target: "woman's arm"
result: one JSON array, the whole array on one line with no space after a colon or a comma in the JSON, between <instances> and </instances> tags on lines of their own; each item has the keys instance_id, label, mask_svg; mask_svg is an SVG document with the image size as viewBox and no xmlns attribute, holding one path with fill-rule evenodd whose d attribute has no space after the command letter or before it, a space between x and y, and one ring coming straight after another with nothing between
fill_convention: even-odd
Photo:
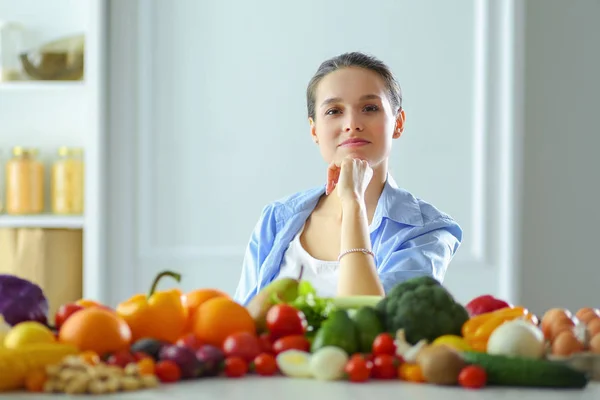
<instances>
[{"instance_id":1,"label":"woman's arm","mask_svg":"<svg viewBox=\"0 0 600 400\"><path fill-rule=\"evenodd\" d=\"M246 306L257 293L259 271L263 263L273 246L275 237L276 230L275 226L276 222L273 205L270 204L263 208L259 221L256 223L245 252L241 274L237 288L235 292L234 300Z\"/></svg>"},{"instance_id":2,"label":"woman's arm","mask_svg":"<svg viewBox=\"0 0 600 400\"><path fill-rule=\"evenodd\" d=\"M344 255L340 260L337 296L362 295L384 295L384 290L379 278L374 258L372 255L361 252L353 252ZM342 201L341 247L341 252L352 249L364 249L371 250L371 246L366 209L363 201L356 199Z\"/></svg>"},{"instance_id":3,"label":"woman's arm","mask_svg":"<svg viewBox=\"0 0 600 400\"><path fill-rule=\"evenodd\" d=\"M408 279L426 275L431 276L442 283L448 267L461 244L463 233L461 228L454 220L444 217L440 217L428 222L425 226L413 228L408 236L400 243L396 240L389 239L389 243L382 242L380 246L384 249L378 256L380 263L378 267L379 276L386 293L398 284Z\"/></svg>"}]
</instances>

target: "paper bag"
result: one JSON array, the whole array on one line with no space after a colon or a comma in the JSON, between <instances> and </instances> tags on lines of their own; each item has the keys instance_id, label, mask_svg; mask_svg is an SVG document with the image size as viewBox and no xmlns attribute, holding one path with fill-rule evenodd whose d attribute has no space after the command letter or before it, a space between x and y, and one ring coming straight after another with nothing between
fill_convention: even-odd
<instances>
[{"instance_id":1,"label":"paper bag","mask_svg":"<svg viewBox=\"0 0 600 400\"><path fill-rule=\"evenodd\" d=\"M0 228L0 273L12 274L31 281L39 285L43 290L49 302L49 320L53 325L53 317L60 305L78 300L82 297L83 241L82 230L31 228Z\"/></svg>"}]
</instances>

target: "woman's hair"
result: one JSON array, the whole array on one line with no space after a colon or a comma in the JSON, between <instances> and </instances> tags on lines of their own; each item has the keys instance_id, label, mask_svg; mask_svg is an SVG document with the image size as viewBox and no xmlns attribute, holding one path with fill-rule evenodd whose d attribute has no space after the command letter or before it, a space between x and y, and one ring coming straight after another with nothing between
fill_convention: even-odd
<instances>
[{"instance_id":1,"label":"woman's hair","mask_svg":"<svg viewBox=\"0 0 600 400\"><path fill-rule=\"evenodd\" d=\"M307 109L309 118L315 119L315 114L316 90L318 85L323 78L330 73L342 68L351 67L363 68L377 73L384 81L387 89L389 100L395 112L402 107L402 96L401 89L392 72L387 65L375 57L359 52L351 52L342 54L327 60L322 63L315 74L311 79L307 88Z\"/></svg>"}]
</instances>

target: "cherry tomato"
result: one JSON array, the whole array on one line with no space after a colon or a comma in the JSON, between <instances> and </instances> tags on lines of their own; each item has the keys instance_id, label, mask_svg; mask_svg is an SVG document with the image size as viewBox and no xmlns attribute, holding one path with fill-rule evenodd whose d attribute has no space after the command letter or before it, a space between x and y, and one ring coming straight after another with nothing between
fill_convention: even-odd
<instances>
[{"instance_id":1,"label":"cherry tomato","mask_svg":"<svg viewBox=\"0 0 600 400\"><path fill-rule=\"evenodd\" d=\"M267 328L271 334L272 339L275 340L285 336L298 335L302 335L306 332L307 326L307 322L303 312L287 304L277 304L279 305L272 306L267 313L266 318Z\"/></svg>"},{"instance_id":2,"label":"cherry tomato","mask_svg":"<svg viewBox=\"0 0 600 400\"><path fill-rule=\"evenodd\" d=\"M370 372L371 372L373 368L373 363L374 357L371 353L366 354L356 353L350 357L350 360L357 359L364 360L366 363L366 365Z\"/></svg>"},{"instance_id":3,"label":"cherry tomato","mask_svg":"<svg viewBox=\"0 0 600 400\"><path fill-rule=\"evenodd\" d=\"M149 357L146 357L142 359L137 361L138 370L141 375L153 375L155 372L155 363L153 359Z\"/></svg>"},{"instance_id":4,"label":"cherry tomato","mask_svg":"<svg viewBox=\"0 0 600 400\"><path fill-rule=\"evenodd\" d=\"M364 357L358 356L353 356L346 364L344 370L348 378L351 382L365 382L370 378L371 374L371 369L369 366L370 361L367 361Z\"/></svg>"},{"instance_id":5,"label":"cherry tomato","mask_svg":"<svg viewBox=\"0 0 600 400\"><path fill-rule=\"evenodd\" d=\"M188 348L192 350L197 350L204 345L196 336L195 334L191 333L180 338L176 343L178 345Z\"/></svg>"},{"instance_id":6,"label":"cherry tomato","mask_svg":"<svg viewBox=\"0 0 600 400\"><path fill-rule=\"evenodd\" d=\"M397 378L397 370L396 361L394 357L390 355L386 354L382 354L375 356L373 363L373 369L372 373L374 378L379 379L393 379Z\"/></svg>"},{"instance_id":7,"label":"cherry tomato","mask_svg":"<svg viewBox=\"0 0 600 400\"><path fill-rule=\"evenodd\" d=\"M458 380L460 385L466 388L474 388L472 389L480 388L485 386L487 382L487 376L486 372L483 368L474 365L470 365L462 369L459 375Z\"/></svg>"},{"instance_id":8,"label":"cherry tomato","mask_svg":"<svg viewBox=\"0 0 600 400\"><path fill-rule=\"evenodd\" d=\"M372 353L367 353L363 354L355 354L355 356L360 356L364 358L365 360L370 361L372 368L372 364L375 358L375 355Z\"/></svg>"},{"instance_id":9,"label":"cherry tomato","mask_svg":"<svg viewBox=\"0 0 600 400\"><path fill-rule=\"evenodd\" d=\"M398 378L405 381L416 383L422 383L426 381L422 373L420 365L418 364L402 363L398 368Z\"/></svg>"},{"instance_id":10,"label":"cherry tomato","mask_svg":"<svg viewBox=\"0 0 600 400\"><path fill-rule=\"evenodd\" d=\"M121 351L110 355L107 360L106 363L110 365L118 366L124 369L129 363L133 363L137 362L136 358L130 353L125 351Z\"/></svg>"},{"instance_id":11,"label":"cherry tomato","mask_svg":"<svg viewBox=\"0 0 600 400\"><path fill-rule=\"evenodd\" d=\"M270 336L270 333L266 332L268 333L263 333L259 336L258 341L259 339L259 345L262 353L274 353L273 347L273 343Z\"/></svg>"},{"instance_id":12,"label":"cherry tomato","mask_svg":"<svg viewBox=\"0 0 600 400\"><path fill-rule=\"evenodd\" d=\"M308 339L302 335L292 335L283 337L275 341L273 345L273 351L276 355L284 351L292 349L304 351L309 352L311 347L310 343Z\"/></svg>"},{"instance_id":13,"label":"cherry tomato","mask_svg":"<svg viewBox=\"0 0 600 400\"><path fill-rule=\"evenodd\" d=\"M395 355L396 347L395 342L394 344L394 339L391 334L387 333L380 333L375 339L372 346L372 351L374 355L388 354L389 355Z\"/></svg>"},{"instance_id":14,"label":"cherry tomato","mask_svg":"<svg viewBox=\"0 0 600 400\"><path fill-rule=\"evenodd\" d=\"M257 337L249 332L238 332L228 336L223 343L223 351L226 357L239 357L247 362L251 362L255 357L261 353L261 348Z\"/></svg>"},{"instance_id":15,"label":"cherry tomato","mask_svg":"<svg viewBox=\"0 0 600 400\"><path fill-rule=\"evenodd\" d=\"M262 353L256 357L253 362L253 368L259 375L264 376L271 376L275 374L278 369L275 358L272 354L266 353Z\"/></svg>"},{"instance_id":16,"label":"cherry tomato","mask_svg":"<svg viewBox=\"0 0 600 400\"><path fill-rule=\"evenodd\" d=\"M155 364L154 369L154 373L159 380L164 383L170 383L179 381L181 378L181 371L179 367L175 362L168 360L163 360Z\"/></svg>"},{"instance_id":17,"label":"cherry tomato","mask_svg":"<svg viewBox=\"0 0 600 400\"><path fill-rule=\"evenodd\" d=\"M64 322L72 315L76 312L80 310L84 309L84 307L74 303L65 304L60 306L55 315L55 327L57 330L60 329Z\"/></svg>"},{"instance_id":18,"label":"cherry tomato","mask_svg":"<svg viewBox=\"0 0 600 400\"><path fill-rule=\"evenodd\" d=\"M241 377L245 375L248 371L248 364L243 358L234 356L233 357L229 357L225 359L225 372L226 376L234 378Z\"/></svg>"},{"instance_id":19,"label":"cherry tomato","mask_svg":"<svg viewBox=\"0 0 600 400\"><path fill-rule=\"evenodd\" d=\"M139 352L134 352L133 351L132 356L135 361L136 362L140 361L146 358L152 358L151 356L143 352L137 351Z\"/></svg>"}]
</instances>

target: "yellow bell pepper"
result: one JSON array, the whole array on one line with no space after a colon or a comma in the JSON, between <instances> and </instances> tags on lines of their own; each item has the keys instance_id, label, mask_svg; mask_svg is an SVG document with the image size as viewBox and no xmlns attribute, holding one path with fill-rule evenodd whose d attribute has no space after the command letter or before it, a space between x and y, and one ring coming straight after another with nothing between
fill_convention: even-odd
<instances>
[{"instance_id":1,"label":"yellow bell pepper","mask_svg":"<svg viewBox=\"0 0 600 400\"><path fill-rule=\"evenodd\" d=\"M137 294L117 306L116 311L130 326L132 333L132 342L144 338L150 338L171 343L175 343L183 334L187 321L187 310L182 301L182 291L175 288L162 291L156 290L159 281L166 276L172 277L179 283L181 278L180 274L169 271L163 271L157 275L148 294Z\"/></svg>"},{"instance_id":2,"label":"yellow bell pepper","mask_svg":"<svg viewBox=\"0 0 600 400\"><path fill-rule=\"evenodd\" d=\"M462 335L466 342L476 351L485 351L487 347L487 341L494 330L505 322L513 320L517 318L524 318L537 326L538 321L537 317L522 306L505 308L475 316L466 321L462 328Z\"/></svg>"}]
</instances>

